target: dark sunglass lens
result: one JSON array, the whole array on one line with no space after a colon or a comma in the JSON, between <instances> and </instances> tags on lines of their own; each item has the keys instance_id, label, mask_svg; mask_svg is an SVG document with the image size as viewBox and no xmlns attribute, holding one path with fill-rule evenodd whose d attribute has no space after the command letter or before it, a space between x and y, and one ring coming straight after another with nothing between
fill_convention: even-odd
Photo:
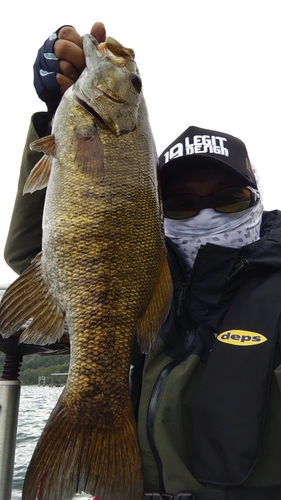
<instances>
[{"instance_id":1,"label":"dark sunglass lens","mask_svg":"<svg viewBox=\"0 0 281 500\"><path fill-rule=\"evenodd\" d=\"M247 188L228 188L217 192L212 195L212 202L213 206L217 212L228 213L233 213L242 211L252 206L253 202L252 195L251 191Z\"/></svg>"},{"instance_id":2,"label":"dark sunglass lens","mask_svg":"<svg viewBox=\"0 0 281 500\"><path fill-rule=\"evenodd\" d=\"M200 210L198 197L191 195L187 194L187 195L181 194L183 195L177 195L169 198L163 201L163 205L164 213L167 218L176 219L182 219L191 217L197 214Z\"/></svg>"}]
</instances>

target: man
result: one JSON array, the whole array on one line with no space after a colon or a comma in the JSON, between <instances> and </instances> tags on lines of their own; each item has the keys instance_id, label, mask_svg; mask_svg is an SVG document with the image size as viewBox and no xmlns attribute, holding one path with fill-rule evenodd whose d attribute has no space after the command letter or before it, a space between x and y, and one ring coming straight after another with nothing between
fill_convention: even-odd
<instances>
[{"instance_id":1,"label":"man","mask_svg":"<svg viewBox=\"0 0 281 500\"><path fill-rule=\"evenodd\" d=\"M168 258L174 285L174 295L169 315L159 334L159 340L153 357L143 358L137 350L132 354L134 367L132 394L137 416L145 485L145 497L149 499L192 498L196 500L273 500L281 498L281 353L280 330L281 298L281 215L279 211L263 212L258 184L243 142L229 134L189 126L159 157ZM77 79L84 65L81 39L73 27L62 27L50 38L39 52L34 68L36 91L47 104L48 112L33 115L26 144L47 133L61 94ZM22 197L22 188L31 169L40 156L26 148L24 152L18 191L5 250L6 262L17 272L22 272L41 248L41 221L44 198L43 191ZM101 23L96 23L91 32L101 43L105 38L105 29Z\"/></svg>"},{"instance_id":2,"label":"man","mask_svg":"<svg viewBox=\"0 0 281 500\"><path fill-rule=\"evenodd\" d=\"M169 316L160 333L160 339L153 359L147 359L144 366L142 392L139 410L139 432L147 489L170 492L193 491L196 499L256 499L279 498L281 473L280 435L276 428L280 428L281 405L280 390L278 386L278 367L280 363L280 260L278 256L280 241L280 212L263 213L257 182L250 163L245 145L239 140L227 134L189 126L160 156L160 172L169 262L174 282L174 299ZM274 295L277 299L274 306L271 299ZM270 326L273 309L275 318Z\"/></svg>"}]
</instances>

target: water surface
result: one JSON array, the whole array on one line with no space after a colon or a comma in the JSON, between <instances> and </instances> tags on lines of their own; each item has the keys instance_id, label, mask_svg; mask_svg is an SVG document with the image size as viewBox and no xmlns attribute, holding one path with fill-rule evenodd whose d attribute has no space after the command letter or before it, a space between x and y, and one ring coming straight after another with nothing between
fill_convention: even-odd
<instances>
[{"instance_id":1,"label":"water surface","mask_svg":"<svg viewBox=\"0 0 281 500\"><path fill-rule=\"evenodd\" d=\"M50 414L58 399L63 389L62 387L34 386L22 386L21 391L19 415L17 435L16 449L14 473L12 497L12 500L21 500L22 496L21 494L26 470L37 442ZM93 497L84 493L82 494L77 494L74 498L78 500L85 500Z\"/></svg>"}]
</instances>

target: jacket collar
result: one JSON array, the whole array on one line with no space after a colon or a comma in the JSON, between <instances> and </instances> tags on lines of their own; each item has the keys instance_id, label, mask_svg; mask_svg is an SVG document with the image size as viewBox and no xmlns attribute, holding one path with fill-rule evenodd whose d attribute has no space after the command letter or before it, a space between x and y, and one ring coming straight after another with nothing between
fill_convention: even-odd
<instances>
[{"instance_id":1,"label":"jacket collar","mask_svg":"<svg viewBox=\"0 0 281 500\"><path fill-rule=\"evenodd\" d=\"M276 210L271 212L264 212L262 221L261 232L261 238L257 241L239 249L225 247L208 243L199 249L194 265L187 280L186 295L186 304L193 318L200 322L207 320L217 309L227 305L232 298L239 285L248 277L256 273L265 266L272 270L281 268L281 211Z\"/></svg>"}]
</instances>

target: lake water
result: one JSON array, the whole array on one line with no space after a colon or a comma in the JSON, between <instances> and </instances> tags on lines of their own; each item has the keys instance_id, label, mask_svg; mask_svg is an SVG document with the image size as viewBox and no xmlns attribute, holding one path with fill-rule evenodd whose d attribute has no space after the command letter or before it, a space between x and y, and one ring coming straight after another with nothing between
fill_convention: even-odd
<instances>
[{"instance_id":1,"label":"lake water","mask_svg":"<svg viewBox=\"0 0 281 500\"><path fill-rule=\"evenodd\" d=\"M21 495L25 473L34 449L51 411L55 405L59 396L64 388L58 387L38 386L22 386L21 391L19 417L17 435L16 453L15 460L12 500L21 500ZM92 498L92 495L82 494L78 494L73 498L83 500Z\"/></svg>"}]
</instances>

